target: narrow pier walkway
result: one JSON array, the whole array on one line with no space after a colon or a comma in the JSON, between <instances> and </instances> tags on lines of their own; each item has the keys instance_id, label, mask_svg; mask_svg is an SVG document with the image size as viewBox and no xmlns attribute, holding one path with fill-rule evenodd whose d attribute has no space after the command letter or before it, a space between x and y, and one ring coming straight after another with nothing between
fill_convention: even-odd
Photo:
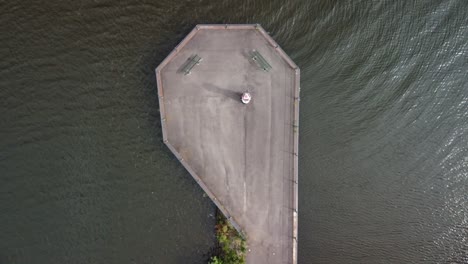
<instances>
[{"instance_id":1,"label":"narrow pier walkway","mask_svg":"<svg viewBox=\"0 0 468 264\"><path fill-rule=\"evenodd\" d=\"M298 159L299 90L300 70L260 25L198 25L156 69L156 73L164 142L198 183L236 228L245 235L249 249L246 263L257 264L297 263L297 257ZM243 104L240 99L243 92L248 92L253 96L249 104Z\"/></svg>"}]
</instances>

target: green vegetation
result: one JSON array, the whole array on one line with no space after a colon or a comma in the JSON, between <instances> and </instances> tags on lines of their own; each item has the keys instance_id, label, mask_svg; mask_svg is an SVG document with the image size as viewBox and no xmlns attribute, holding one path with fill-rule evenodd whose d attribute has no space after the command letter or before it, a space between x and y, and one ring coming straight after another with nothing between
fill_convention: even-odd
<instances>
[{"instance_id":1,"label":"green vegetation","mask_svg":"<svg viewBox=\"0 0 468 264\"><path fill-rule=\"evenodd\" d=\"M210 259L209 264L245 264L245 257L247 248L245 240L220 212L219 212L217 217L216 234L220 251L219 256L214 256Z\"/></svg>"}]
</instances>

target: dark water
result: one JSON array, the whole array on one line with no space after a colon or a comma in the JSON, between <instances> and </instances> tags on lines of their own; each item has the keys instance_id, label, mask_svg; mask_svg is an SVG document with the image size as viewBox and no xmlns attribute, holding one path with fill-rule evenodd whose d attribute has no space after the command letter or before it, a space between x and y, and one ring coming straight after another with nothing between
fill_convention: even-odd
<instances>
[{"instance_id":1,"label":"dark water","mask_svg":"<svg viewBox=\"0 0 468 264\"><path fill-rule=\"evenodd\" d=\"M232 0L214 1L12 1L0 0L0 263L206 263L207 255L214 244L214 206L162 143L155 83L153 70L196 23L261 23L302 69L300 148L300 208L299 263L468 263L468 1L236 1Z\"/></svg>"}]
</instances>

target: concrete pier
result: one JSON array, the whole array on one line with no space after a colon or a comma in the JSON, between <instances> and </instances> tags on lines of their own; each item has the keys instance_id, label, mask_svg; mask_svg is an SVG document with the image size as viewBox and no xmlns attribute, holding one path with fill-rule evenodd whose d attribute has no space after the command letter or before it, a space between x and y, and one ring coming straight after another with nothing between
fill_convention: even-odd
<instances>
[{"instance_id":1,"label":"concrete pier","mask_svg":"<svg viewBox=\"0 0 468 264\"><path fill-rule=\"evenodd\" d=\"M260 25L197 25L156 69L156 73L164 142L227 218L246 237L248 246L247 263L256 264L297 263L298 159L299 91L300 70ZM250 104L243 104L240 99L242 93L247 91L253 96Z\"/></svg>"}]
</instances>

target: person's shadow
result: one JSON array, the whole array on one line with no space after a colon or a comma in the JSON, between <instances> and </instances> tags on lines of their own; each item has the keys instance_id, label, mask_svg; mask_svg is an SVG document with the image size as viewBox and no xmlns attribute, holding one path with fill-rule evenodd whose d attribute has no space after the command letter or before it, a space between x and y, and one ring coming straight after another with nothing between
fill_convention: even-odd
<instances>
[{"instance_id":1,"label":"person's shadow","mask_svg":"<svg viewBox=\"0 0 468 264\"><path fill-rule=\"evenodd\" d=\"M233 100L240 103L241 102L240 98L241 98L242 93L240 93L224 89L223 89L212 84L206 83L204 83L203 86L207 91L218 94L222 96Z\"/></svg>"}]
</instances>

